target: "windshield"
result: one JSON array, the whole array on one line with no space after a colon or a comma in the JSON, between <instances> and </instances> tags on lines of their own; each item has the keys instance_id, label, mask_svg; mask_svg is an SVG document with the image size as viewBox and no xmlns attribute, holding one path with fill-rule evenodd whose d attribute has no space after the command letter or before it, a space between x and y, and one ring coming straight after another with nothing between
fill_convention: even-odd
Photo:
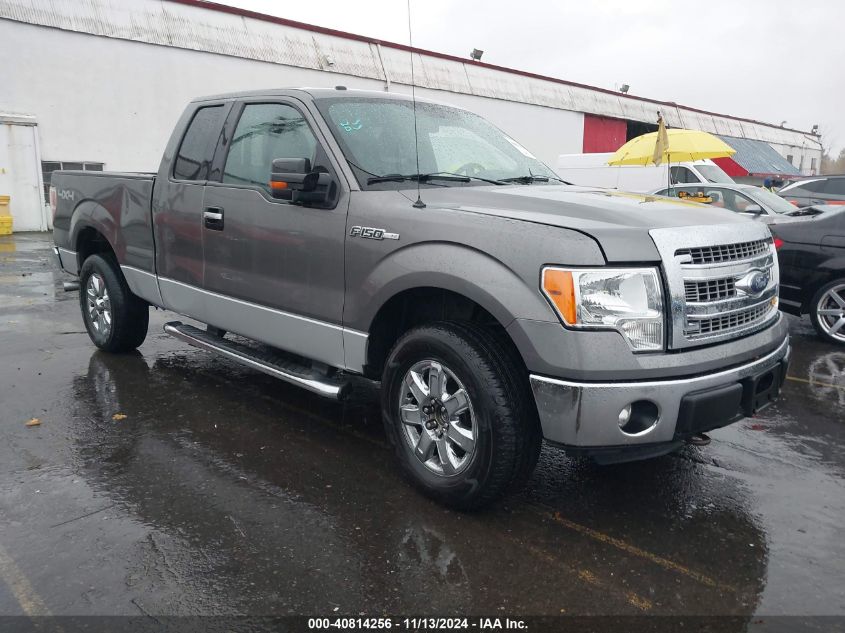
<instances>
[{"instance_id":1,"label":"windshield","mask_svg":"<svg viewBox=\"0 0 845 633\"><path fill-rule=\"evenodd\" d=\"M376 98L347 97L315 100L318 108L328 122L334 136L352 167L361 186L367 189L400 188L417 187L417 182L378 181L367 183L387 175L438 174L459 174L477 179L423 180L423 186L461 186L490 184L481 179L494 180L515 179L536 176L558 179L556 174L527 150L484 119L467 111L437 104L417 102L416 107L419 148L419 168L415 150L413 101Z\"/></svg>"},{"instance_id":2,"label":"windshield","mask_svg":"<svg viewBox=\"0 0 845 633\"><path fill-rule=\"evenodd\" d=\"M795 206L780 196L768 190L761 188L756 188L751 192L751 196L776 213L781 214L789 213L796 210Z\"/></svg>"},{"instance_id":3,"label":"windshield","mask_svg":"<svg viewBox=\"0 0 845 633\"><path fill-rule=\"evenodd\" d=\"M734 184L735 182L732 178L717 165L713 164L698 164L694 166L698 172L709 182L713 183Z\"/></svg>"}]
</instances>

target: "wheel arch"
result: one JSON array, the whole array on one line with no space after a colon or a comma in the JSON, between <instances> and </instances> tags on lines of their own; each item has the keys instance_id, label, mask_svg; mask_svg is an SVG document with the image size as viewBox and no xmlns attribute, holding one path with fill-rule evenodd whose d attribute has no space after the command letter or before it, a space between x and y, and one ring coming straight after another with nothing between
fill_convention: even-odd
<instances>
[{"instance_id":1,"label":"wheel arch","mask_svg":"<svg viewBox=\"0 0 845 633\"><path fill-rule=\"evenodd\" d=\"M357 285L358 289L347 293L344 322L347 327L369 333L364 372L374 376L380 375L384 359L398 337L412 327L431 321L460 320L481 323L499 331L523 358L522 354L505 330L516 318L550 321L556 318L539 290L540 269L517 270L487 253L463 244L448 242L427 242L417 244L395 251L380 261Z\"/></svg>"},{"instance_id":2,"label":"wheel arch","mask_svg":"<svg viewBox=\"0 0 845 633\"><path fill-rule=\"evenodd\" d=\"M495 333L505 344L511 346L516 356L524 363L522 356L506 329L510 321L504 322L483 304L453 289L440 286L416 286L399 291L388 299L375 314L370 325L366 357L365 374L374 378L380 377L387 357L395 342L410 329L428 323L447 321L471 322L481 325Z\"/></svg>"},{"instance_id":3,"label":"wheel arch","mask_svg":"<svg viewBox=\"0 0 845 633\"><path fill-rule=\"evenodd\" d=\"M69 235L69 242L77 253L77 270L79 270L87 257L94 253L111 254L119 264L120 254L120 239L117 225L111 213L103 206L91 200L87 200L80 203L73 212L71 219Z\"/></svg>"},{"instance_id":4,"label":"wheel arch","mask_svg":"<svg viewBox=\"0 0 845 633\"><path fill-rule=\"evenodd\" d=\"M818 266L816 272L812 277L811 282L803 285L803 292L801 310L801 314L808 314L812 312L813 306L813 300L820 289L830 283L840 279L845 280L845 253L833 255L823 261Z\"/></svg>"}]
</instances>

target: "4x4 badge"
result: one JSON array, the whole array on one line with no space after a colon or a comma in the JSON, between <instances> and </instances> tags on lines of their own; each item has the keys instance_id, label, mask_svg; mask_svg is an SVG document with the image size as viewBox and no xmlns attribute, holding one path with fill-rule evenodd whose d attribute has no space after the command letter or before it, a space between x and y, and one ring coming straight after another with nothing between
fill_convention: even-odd
<instances>
[{"instance_id":1,"label":"4x4 badge","mask_svg":"<svg viewBox=\"0 0 845 633\"><path fill-rule=\"evenodd\" d=\"M352 226L350 230L349 235L352 237L359 237L367 239L380 240L388 239L393 240L398 240L400 236L398 233L393 233L387 232L379 228L356 226Z\"/></svg>"}]
</instances>

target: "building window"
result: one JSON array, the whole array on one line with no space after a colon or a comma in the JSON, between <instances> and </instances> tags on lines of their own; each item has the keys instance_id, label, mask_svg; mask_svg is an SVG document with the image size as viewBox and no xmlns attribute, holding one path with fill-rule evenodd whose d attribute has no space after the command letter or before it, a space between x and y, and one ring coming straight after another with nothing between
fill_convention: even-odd
<instances>
[{"instance_id":1,"label":"building window","mask_svg":"<svg viewBox=\"0 0 845 633\"><path fill-rule=\"evenodd\" d=\"M49 205L49 191L52 172L60 170L74 170L97 171L103 171L104 163L85 161L81 162L61 161L41 161L45 203Z\"/></svg>"},{"instance_id":2,"label":"building window","mask_svg":"<svg viewBox=\"0 0 845 633\"><path fill-rule=\"evenodd\" d=\"M810 168L813 173L815 172L816 166L816 161L815 157L812 157L810 163Z\"/></svg>"},{"instance_id":3,"label":"building window","mask_svg":"<svg viewBox=\"0 0 845 633\"><path fill-rule=\"evenodd\" d=\"M794 165L793 160L793 155L791 154L787 154L786 156L786 160L792 165Z\"/></svg>"}]
</instances>

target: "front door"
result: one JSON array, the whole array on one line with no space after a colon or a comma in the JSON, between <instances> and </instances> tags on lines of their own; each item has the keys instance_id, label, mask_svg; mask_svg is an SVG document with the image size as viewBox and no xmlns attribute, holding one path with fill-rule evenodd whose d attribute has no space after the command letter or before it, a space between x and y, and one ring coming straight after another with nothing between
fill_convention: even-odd
<instances>
[{"instance_id":1,"label":"front door","mask_svg":"<svg viewBox=\"0 0 845 633\"><path fill-rule=\"evenodd\" d=\"M204 261L203 287L206 292L209 324L336 366L343 366L342 316L344 292L344 243L348 197L310 116L296 99L242 102L233 109L221 155L219 180L206 183L203 205L205 218L203 229ZM308 158L313 170L330 172L336 185L330 205L308 207L272 198L270 191L271 163L276 158Z\"/></svg>"}]
</instances>

